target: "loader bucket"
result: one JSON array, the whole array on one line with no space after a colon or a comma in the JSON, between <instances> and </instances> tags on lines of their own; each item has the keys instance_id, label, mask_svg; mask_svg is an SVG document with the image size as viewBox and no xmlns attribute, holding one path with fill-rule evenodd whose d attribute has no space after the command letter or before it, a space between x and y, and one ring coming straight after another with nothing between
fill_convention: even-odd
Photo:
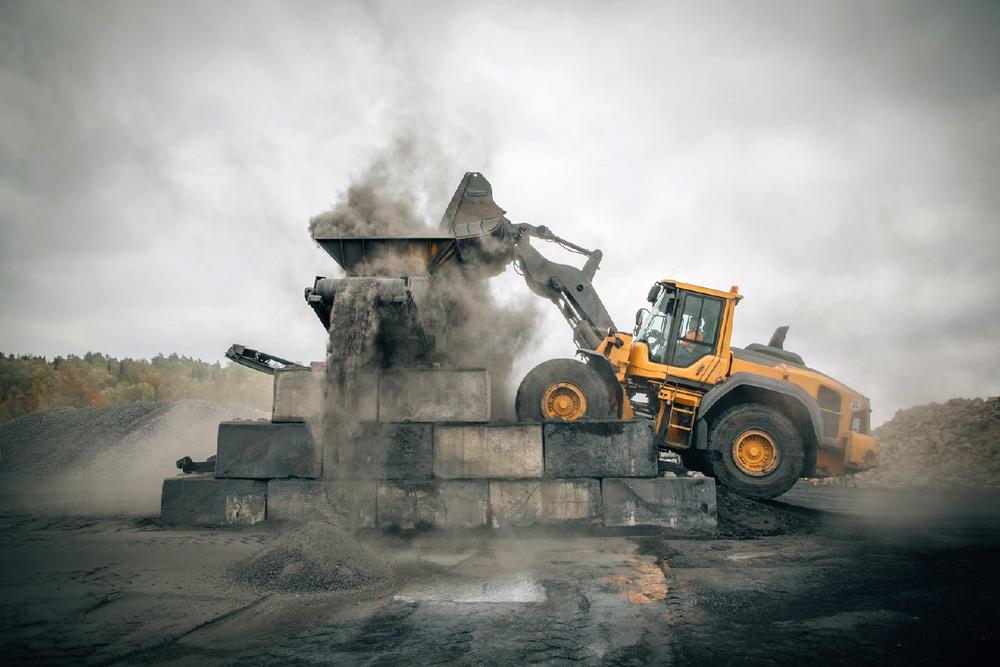
<instances>
[{"instance_id":1,"label":"loader bucket","mask_svg":"<svg viewBox=\"0 0 1000 667\"><path fill-rule=\"evenodd\" d=\"M509 221L504 217L504 211L494 203L490 183L479 172L467 172L461 181L437 229L399 237L316 237L315 241L326 251L349 276L417 275L430 273L446 262L475 262L481 275L498 275L512 258L513 245L508 232Z\"/></svg>"}]
</instances>

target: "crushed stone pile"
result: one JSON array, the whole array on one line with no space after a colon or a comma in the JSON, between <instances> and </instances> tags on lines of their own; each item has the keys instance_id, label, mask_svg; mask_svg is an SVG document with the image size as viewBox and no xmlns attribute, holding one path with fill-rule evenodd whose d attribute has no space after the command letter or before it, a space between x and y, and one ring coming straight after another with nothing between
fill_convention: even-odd
<instances>
[{"instance_id":1,"label":"crushed stone pile","mask_svg":"<svg viewBox=\"0 0 1000 667\"><path fill-rule=\"evenodd\" d=\"M388 582L393 578L393 571L387 563L344 531L323 521L315 521L293 529L252 557L236 563L230 569L230 576L238 582L255 588L282 593L301 593L350 590L369 588Z\"/></svg>"},{"instance_id":2,"label":"crushed stone pile","mask_svg":"<svg viewBox=\"0 0 1000 667\"><path fill-rule=\"evenodd\" d=\"M971 487L1000 485L1000 398L982 399L956 399L941 403L933 403L898 411L892 419L875 429L873 434L879 444L879 464L876 468L837 481L847 485L901 487L905 486L950 487L960 486Z\"/></svg>"},{"instance_id":3,"label":"crushed stone pile","mask_svg":"<svg viewBox=\"0 0 1000 667\"><path fill-rule=\"evenodd\" d=\"M717 489L717 505L718 537L740 539L746 539L778 535L811 533L816 529L820 520L819 516L814 512L776 503L747 499L718 484Z\"/></svg>"},{"instance_id":4,"label":"crushed stone pile","mask_svg":"<svg viewBox=\"0 0 1000 667\"><path fill-rule=\"evenodd\" d=\"M254 419L266 417L266 413L238 404L221 404L198 400L183 400L172 403L142 402L99 408L58 408L25 415L0 426L0 473L44 477L73 477L99 468L109 472L127 471L129 465L154 459L164 475L171 474L172 462L184 455L202 459L214 453L218 422L233 419Z\"/></svg>"}]
</instances>

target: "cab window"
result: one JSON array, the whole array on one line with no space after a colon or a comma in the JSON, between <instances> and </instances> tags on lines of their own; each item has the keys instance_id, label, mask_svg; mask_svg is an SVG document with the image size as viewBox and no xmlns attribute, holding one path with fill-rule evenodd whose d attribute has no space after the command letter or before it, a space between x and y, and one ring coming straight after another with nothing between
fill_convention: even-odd
<instances>
[{"instance_id":1,"label":"cab window","mask_svg":"<svg viewBox=\"0 0 1000 667\"><path fill-rule=\"evenodd\" d=\"M656 363L665 364L669 346L670 336L675 300L674 289L663 289L657 301L652 308L641 325L637 334L636 340L647 342L650 360Z\"/></svg>"},{"instance_id":2,"label":"cab window","mask_svg":"<svg viewBox=\"0 0 1000 667\"><path fill-rule=\"evenodd\" d=\"M716 346L722 309L722 301L718 298L702 295L687 293L684 299L683 308L679 317L676 337L671 365L682 368L690 366L703 357L714 353Z\"/></svg>"}]
</instances>

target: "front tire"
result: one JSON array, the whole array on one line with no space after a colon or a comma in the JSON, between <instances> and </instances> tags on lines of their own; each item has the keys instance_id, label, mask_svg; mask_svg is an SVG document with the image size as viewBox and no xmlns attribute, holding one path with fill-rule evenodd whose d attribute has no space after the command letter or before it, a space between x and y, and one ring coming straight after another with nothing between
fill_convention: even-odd
<instances>
[{"instance_id":1,"label":"front tire","mask_svg":"<svg viewBox=\"0 0 1000 667\"><path fill-rule=\"evenodd\" d=\"M587 364L573 359L553 359L538 365L527 374L518 388L515 401L515 407L518 421L541 421L550 420L573 421L580 419L610 419L615 417L614 406L611 389L597 371Z\"/></svg>"},{"instance_id":2,"label":"front tire","mask_svg":"<svg viewBox=\"0 0 1000 667\"><path fill-rule=\"evenodd\" d=\"M802 475L804 464L804 448L800 433L789 418L774 408L756 404L743 404L729 409L712 422L708 440L709 462L717 481L738 494L752 499L769 499L782 494L789 490Z\"/></svg>"}]
</instances>

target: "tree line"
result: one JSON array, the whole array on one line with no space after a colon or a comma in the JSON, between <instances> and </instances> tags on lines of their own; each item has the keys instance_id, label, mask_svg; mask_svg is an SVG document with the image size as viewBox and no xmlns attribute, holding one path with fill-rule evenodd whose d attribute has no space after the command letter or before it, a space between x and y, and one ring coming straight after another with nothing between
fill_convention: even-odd
<instances>
[{"instance_id":1,"label":"tree line","mask_svg":"<svg viewBox=\"0 0 1000 667\"><path fill-rule=\"evenodd\" d=\"M165 402L183 399L199 399L218 402L234 402L269 411L272 398L271 376L234 364L221 365L175 354L157 356L151 359L119 359L98 353L54 357L51 361L41 356L0 354L0 424L28 413L58 407L98 407L124 404L136 401L156 401Z\"/></svg>"}]
</instances>

